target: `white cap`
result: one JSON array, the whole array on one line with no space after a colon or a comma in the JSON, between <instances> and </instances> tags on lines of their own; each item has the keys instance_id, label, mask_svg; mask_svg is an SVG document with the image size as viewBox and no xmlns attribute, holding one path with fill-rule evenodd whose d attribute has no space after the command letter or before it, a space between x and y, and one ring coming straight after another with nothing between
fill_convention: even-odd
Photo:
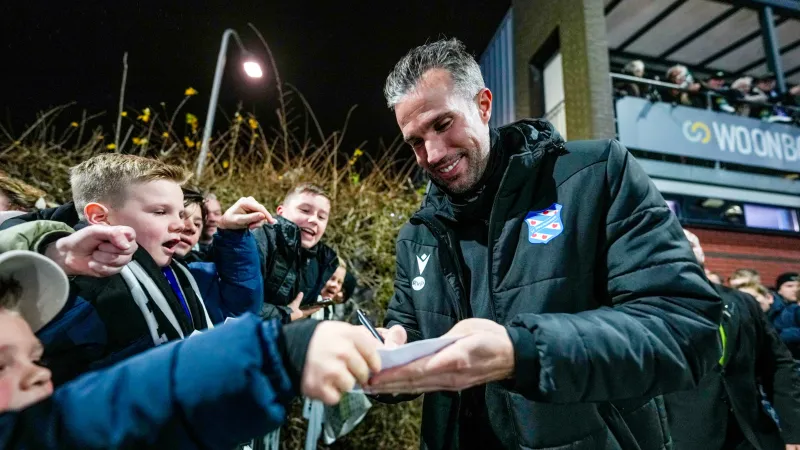
<instances>
[{"instance_id":1,"label":"white cap","mask_svg":"<svg viewBox=\"0 0 800 450\"><path fill-rule=\"evenodd\" d=\"M58 265L46 257L35 252L22 250L14 250L0 254L0 279L12 279L18 283L21 289L19 300L16 308L29 325L34 333L38 331L53 319L63 308L68 298L69 290L69 283L66 275Z\"/></svg>"}]
</instances>

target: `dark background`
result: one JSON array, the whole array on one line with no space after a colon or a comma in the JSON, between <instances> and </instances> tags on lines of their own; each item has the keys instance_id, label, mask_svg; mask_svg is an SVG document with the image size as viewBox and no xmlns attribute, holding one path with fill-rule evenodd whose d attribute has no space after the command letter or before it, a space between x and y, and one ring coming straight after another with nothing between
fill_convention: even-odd
<instances>
[{"instance_id":1,"label":"dark background","mask_svg":"<svg viewBox=\"0 0 800 450\"><path fill-rule=\"evenodd\" d=\"M181 100L185 89L191 85L201 93L189 101L184 111L193 113L204 123L221 34L228 26L237 30L248 48L266 61L263 47L246 23L253 22L269 43L282 80L296 86L308 100L327 134L341 127L350 106L357 104L344 145L345 150L367 139L366 150L374 152L380 139L388 143L399 133L392 113L386 108L382 94L383 81L398 59L410 48L441 36L460 38L478 59L510 6L510 1L421 0L399 1L309 1L305 0L219 1L144 1L108 0L102 1L10 0L0 6L0 124L18 136L40 110L74 101L78 104L60 117L63 125L79 120L83 109L90 113L109 111L99 122L109 134L116 115L124 51L130 52L125 106L136 109L160 110L159 102L165 102L170 113ZM219 105L230 114L241 100L245 111L255 112L261 121L269 121L277 102L274 78L269 67L260 83L244 79L237 63L238 51L232 41ZM218 113L217 125L224 121Z\"/></svg>"}]
</instances>

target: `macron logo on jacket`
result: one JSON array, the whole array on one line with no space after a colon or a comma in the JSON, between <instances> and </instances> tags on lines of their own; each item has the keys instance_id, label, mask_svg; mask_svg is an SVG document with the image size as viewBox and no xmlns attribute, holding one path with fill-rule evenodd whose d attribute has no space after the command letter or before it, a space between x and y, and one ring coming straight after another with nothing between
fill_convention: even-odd
<instances>
[{"instance_id":1,"label":"macron logo on jacket","mask_svg":"<svg viewBox=\"0 0 800 450\"><path fill-rule=\"evenodd\" d=\"M415 277L412 281L411 285L413 290L418 291L425 287L425 280L422 275L427 265L430 260L430 254L423 254L421 255L417 255L416 257L419 270L419 276Z\"/></svg>"}]
</instances>

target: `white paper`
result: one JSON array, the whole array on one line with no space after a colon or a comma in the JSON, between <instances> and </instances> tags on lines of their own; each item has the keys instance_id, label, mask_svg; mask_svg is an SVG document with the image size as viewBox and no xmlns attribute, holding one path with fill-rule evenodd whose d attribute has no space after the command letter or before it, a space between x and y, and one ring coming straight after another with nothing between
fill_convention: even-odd
<instances>
[{"instance_id":1,"label":"white paper","mask_svg":"<svg viewBox=\"0 0 800 450\"><path fill-rule=\"evenodd\" d=\"M381 364L382 370L385 370L404 365L416 360L435 353L459 339L459 337L442 337L418 341L392 348L379 348L378 352L381 359Z\"/></svg>"}]
</instances>

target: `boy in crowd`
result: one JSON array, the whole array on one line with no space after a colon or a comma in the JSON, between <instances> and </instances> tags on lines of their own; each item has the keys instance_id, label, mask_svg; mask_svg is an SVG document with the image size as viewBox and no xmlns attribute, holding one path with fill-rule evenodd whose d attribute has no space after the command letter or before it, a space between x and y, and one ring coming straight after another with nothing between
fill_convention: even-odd
<instances>
[{"instance_id":1,"label":"boy in crowd","mask_svg":"<svg viewBox=\"0 0 800 450\"><path fill-rule=\"evenodd\" d=\"M800 359L800 306L796 301L798 282L797 273L789 272L780 275L776 281L776 292L769 292L771 307L766 313L773 326L778 332L781 339L790 350L795 359ZM762 285L760 274L752 269L738 269L730 276L729 283L732 288L737 289L749 285Z\"/></svg>"},{"instance_id":2,"label":"boy in crowd","mask_svg":"<svg viewBox=\"0 0 800 450\"><path fill-rule=\"evenodd\" d=\"M761 284L761 279L760 275L757 271L753 269L744 268L742 269L737 269L729 278L729 284L732 289L737 289L741 286L748 284Z\"/></svg>"},{"instance_id":3,"label":"boy in crowd","mask_svg":"<svg viewBox=\"0 0 800 450\"><path fill-rule=\"evenodd\" d=\"M344 296L343 287L347 271L347 266L345 261L341 258L337 258L338 262L337 268L325 284L323 289L320 295L324 298L330 298L337 304L342 303Z\"/></svg>"},{"instance_id":4,"label":"boy in crowd","mask_svg":"<svg viewBox=\"0 0 800 450\"><path fill-rule=\"evenodd\" d=\"M719 329L722 352L719 363L722 369L708 374L700 382L698 387L692 390L672 393L664 396L669 426L675 448L681 450L720 450L750 448L780 450L800 450L800 375L789 352L767 320L755 299L743 293L715 283L714 288L723 300L725 309ZM774 407L780 420L781 430L762 408L760 387L762 387L767 399ZM700 264L704 265L704 254L696 235L684 230L688 240Z\"/></svg>"},{"instance_id":5,"label":"boy in crowd","mask_svg":"<svg viewBox=\"0 0 800 450\"><path fill-rule=\"evenodd\" d=\"M173 259L184 226L182 185L187 176L183 169L154 160L130 155L102 154L86 161L71 169L71 183L75 206L84 221L90 225L128 226L133 230L138 247L131 261L116 275L104 278L77 276L71 282L71 296L83 300L81 313L99 320L76 321L64 319L46 340L47 355L53 364L54 378L57 385L85 372L106 366L168 341L184 338L213 326L197 283L189 271ZM245 234L249 226L258 226L270 213L254 201L248 200L231 211L226 227ZM227 304L230 313L240 314L250 310L250 304ZM261 286L241 286L246 289L257 289ZM238 274L233 273L227 278L236 279ZM237 268L235 261L230 267Z\"/></svg>"},{"instance_id":6,"label":"boy in crowd","mask_svg":"<svg viewBox=\"0 0 800 450\"><path fill-rule=\"evenodd\" d=\"M738 290L752 296L756 299L762 311L766 314L769 312L774 300L772 295L768 289L762 285L754 283L750 283L748 284L740 285Z\"/></svg>"},{"instance_id":7,"label":"boy in crowd","mask_svg":"<svg viewBox=\"0 0 800 450\"><path fill-rule=\"evenodd\" d=\"M257 205L256 201L251 197L241 199L216 221L222 225L215 237L213 246L210 246L208 255L201 259L193 249L200 238L206 213L206 203L199 192L184 187L184 227L178 244L175 250L175 259L187 265L197 284L212 323L216 325L228 318L238 315L245 311L259 313L263 299L263 282L260 270L258 251L252 233L226 229L229 223L236 217L248 218L243 215L247 210L248 205ZM274 219L269 214L266 219L270 223L274 223Z\"/></svg>"},{"instance_id":8,"label":"boy in crowd","mask_svg":"<svg viewBox=\"0 0 800 450\"><path fill-rule=\"evenodd\" d=\"M46 193L43 191L17 179L8 176L0 171L0 212L13 211L28 212L47 207L45 199Z\"/></svg>"},{"instance_id":9,"label":"boy in crowd","mask_svg":"<svg viewBox=\"0 0 800 450\"><path fill-rule=\"evenodd\" d=\"M321 308L313 306L322 290L338 266L338 259L335 252L320 241L326 230L331 208L330 199L323 189L312 184L300 184L290 191L276 210L278 215L276 224L266 224L253 231L259 249L261 272L264 278L264 301L260 315L265 318L277 318L286 323L307 317ZM304 308L300 307L302 301Z\"/></svg>"},{"instance_id":10,"label":"boy in crowd","mask_svg":"<svg viewBox=\"0 0 800 450\"><path fill-rule=\"evenodd\" d=\"M796 272L787 272L778 276L775 287L778 294L788 303L798 303L798 292L800 292L800 275Z\"/></svg>"},{"instance_id":11,"label":"boy in crowd","mask_svg":"<svg viewBox=\"0 0 800 450\"><path fill-rule=\"evenodd\" d=\"M795 359L800 359L800 305L797 301L798 291L798 274L795 272L788 272L778 276L775 287L776 291L771 294L774 300L769 314L771 321L780 334L781 339L785 342Z\"/></svg>"},{"instance_id":12,"label":"boy in crowd","mask_svg":"<svg viewBox=\"0 0 800 450\"><path fill-rule=\"evenodd\" d=\"M199 241L201 237L208 214L206 203L201 193L197 190L185 187L183 188L184 200L184 228L181 234L181 239L176 247L175 258L188 265L192 263L205 261L205 255L198 250Z\"/></svg>"},{"instance_id":13,"label":"boy in crowd","mask_svg":"<svg viewBox=\"0 0 800 450\"><path fill-rule=\"evenodd\" d=\"M204 198L203 207L205 211L203 219L203 224L199 241L194 248L198 256L205 258L209 256L214 237L218 230L219 222L222 216L222 207L215 194L209 192Z\"/></svg>"},{"instance_id":14,"label":"boy in crowd","mask_svg":"<svg viewBox=\"0 0 800 450\"><path fill-rule=\"evenodd\" d=\"M332 404L357 381L365 383L370 371L381 370L375 340L364 328L335 323L317 324L311 334L301 331L310 321L281 328L276 322L262 322L250 314L232 326L225 326L191 339L162 346L107 369L84 376L54 391L49 370L41 365L42 346L33 334L56 316L67 301L69 283L56 263L33 251L16 250L0 254L0 380L0 449L177 448L232 448L239 442L279 427L286 417L285 404L301 386L304 395ZM76 248L95 247L93 234L80 231L70 237L83 243ZM2 232L0 239L8 249L8 232ZM84 255L70 260L92 261L92 255ZM35 248L39 242L21 242ZM20 241L10 247L20 247Z\"/></svg>"},{"instance_id":15,"label":"boy in crowd","mask_svg":"<svg viewBox=\"0 0 800 450\"><path fill-rule=\"evenodd\" d=\"M348 271L346 262L340 258L338 267L331 277L326 283L321 295L324 298L332 298L335 304L325 308L325 318L327 319L347 321L351 314L354 306L347 303L353 294L357 283L356 278Z\"/></svg>"},{"instance_id":16,"label":"boy in crowd","mask_svg":"<svg viewBox=\"0 0 800 450\"><path fill-rule=\"evenodd\" d=\"M34 211L46 207L45 192L14 178L8 176L0 171L0 226L7 220L24 215L30 211Z\"/></svg>"},{"instance_id":17,"label":"boy in crowd","mask_svg":"<svg viewBox=\"0 0 800 450\"><path fill-rule=\"evenodd\" d=\"M73 227L79 220L77 212L74 207L74 203L70 201L61 206L48 208L44 197L45 193L38 189L0 173L0 223L0 231L16 225L36 220L50 220L63 222Z\"/></svg>"}]
</instances>

